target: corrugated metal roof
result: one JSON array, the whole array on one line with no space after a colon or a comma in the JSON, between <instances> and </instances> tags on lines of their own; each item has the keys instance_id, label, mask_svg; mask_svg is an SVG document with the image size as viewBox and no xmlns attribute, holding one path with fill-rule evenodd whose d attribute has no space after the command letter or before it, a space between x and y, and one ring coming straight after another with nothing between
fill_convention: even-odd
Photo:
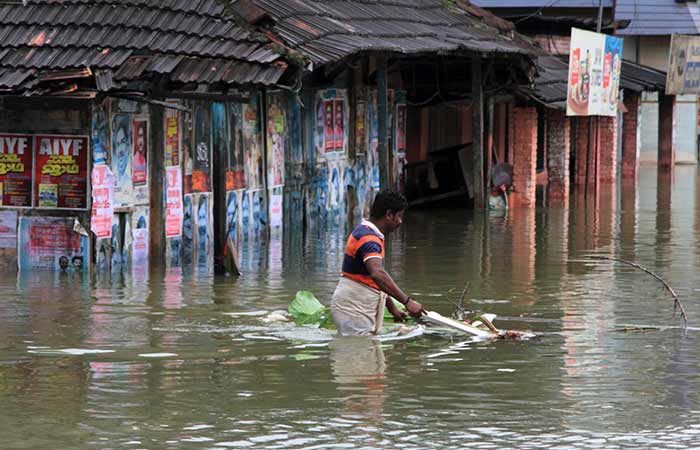
<instances>
[{"instance_id":1,"label":"corrugated metal roof","mask_svg":"<svg viewBox=\"0 0 700 450\"><path fill-rule=\"evenodd\" d=\"M469 0L476 5L485 8L548 8L552 7L557 8L597 8L599 5L599 0ZM603 0L603 7L613 7L613 0Z\"/></svg>"},{"instance_id":2,"label":"corrugated metal roof","mask_svg":"<svg viewBox=\"0 0 700 450\"><path fill-rule=\"evenodd\" d=\"M279 71L286 64L278 64L280 56L266 37L227 15L224 4L217 0L29 0L24 3L0 3L0 87L21 90L30 77L55 70L90 68L101 75L101 79L92 81L99 90L111 89L119 86L119 80L148 79L153 74L176 74L173 81L236 83L243 78L253 83L275 84L284 73ZM233 77L213 76L206 70L202 70L201 61L218 61L216 66L227 67L238 64L242 72L246 67L251 73ZM187 61L200 61L200 65L190 72L178 66Z\"/></svg>"},{"instance_id":3,"label":"corrugated metal roof","mask_svg":"<svg viewBox=\"0 0 700 450\"><path fill-rule=\"evenodd\" d=\"M238 0L247 11L252 5L266 12L274 21L273 32L289 46L310 58L315 64L324 64L363 51L387 51L406 54L429 52L447 52L463 50L482 52L532 54L534 50L528 39L512 31L512 26L489 13L461 0L456 1L462 7L448 6L441 0L338 0Z\"/></svg>"},{"instance_id":4,"label":"corrugated metal roof","mask_svg":"<svg viewBox=\"0 0 700 450\"><path fill-rule=\"evenodd\" d=\"M631 21L625 29L619 30L617 34L624 35L660 35L683 34L700 34L700 6L697 2L679 3L674 0L617 0L615 11L615 21Z\"/></svg>"}]
</instances>

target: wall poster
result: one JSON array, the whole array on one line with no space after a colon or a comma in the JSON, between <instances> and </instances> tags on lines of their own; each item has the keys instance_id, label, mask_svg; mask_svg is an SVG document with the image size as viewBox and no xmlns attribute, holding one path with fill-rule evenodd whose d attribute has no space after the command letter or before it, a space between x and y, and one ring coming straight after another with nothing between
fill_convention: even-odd
<instances>
[{"instance_id":1,"label":"wall poster","mask_svg":"<svg viewBox=\"0 0 700 450\"><path fill-rule=\"evenodd\" d=\"M108 165L100 164L93 167L92 174L92 190L91 188L92 197L91 231L94 233L96 238L111 238L112 224L112 219L114 212L114 177Z\"/></svg>"},{"instance_id":2,"label":"wall poster","mask_svg":"<svg viewBox=\"0 0 700 450\"><path fill-rule=\"evenodd\" d=\"M0 206L30 207L32 203L33 142L32 136L23 134L0 134Z\"/></svg>"},{"instance_id":3,"label":"wall poster","mask_svg":"<svg viewBox=\"0 0 700 450\"><path fill-rule=\"evenodd\" d=\"M17 249L17 225L18 213L14 210L2 210L0 213L0 248L7 249Z\"/></svg>"},{"instance_id":4,"label":"wall poster","mask_svg":"<svg viewBox=\"0 0 700 450\"><path fill-rule=\"evenodd\" d=\"M35 166L35 206L42 208L48 208L83 209L87 208L88 158L88 137L73 135L36 135L34 145L36 149Z\"/></svg>"},{"instance_id":5,"label":"wall poster","mask_svg":"<svg viewBox=\"0 0 700 450\"><path fill-rule=\"evenodd\" d=\"M19 241L18 266L19 270L46 269L61 271L84 271L88 269L89 258L88 237L74 231L75 217L66 218L31 216L20 217L19 224Z\"/></svg>"},{"instance_id":6,"label":"wall poster","mask_svg":"<svg viewBox=\"0 0 700 450\"><path fill-rule=\"evenodd\" d=\"M148 121L143 119L138 119L134 121L133 129L134 131L133 140L132 178L134 186L143 186L147 185L148 175L147 154L148 156Z\"/></svg>"},{"instance_id":7,"label":"wall poster","mask_svg":"<svg viewBox=\"0 0 700 450\"><path fill-rule=\"evenodd\" d=\"M112 118L112 154L111 167L116 180L115 189L115 203L118 205L128 205L133 203L132 196L132 175L131 162L133 150L133 123L129 114L115 114Z\"/></svg>"},{"instance_id":8,"label":"wall poster","mask_svg":"<svg viewBox=\"0 0 700 450\"><path fill-rule=\"evenodd\" d=\"M179 111L168 108L165 114L165 166L178 166L180 163L180 134Z\"/></svg>"},{"instance_id":9,"label":"wall poster","mask_svg":"<svg viewBox=\"0 0 700 450\"><path fill-rule=\"evenodd\" d=\"M227 191L242 189L246 187L245 175L244 142L243 105L236 103L229 104L229 137L230 141L226 158L227 167L226 168L226 178L225 183Z\"/></svg>"},{"instance_id":10,"label":"wall poster","mask_svg":"<svg viewBox=\"0 0 700 450\"><path fill-rule=\"evenodd\" d=\"M212 149L211 144L212 137L211 132L211 113L206 103L198 102L194 106L194 151L192 177L192 192L211 192L211 179L210 181Z\"/></svg>"},{"instance_id":11,"label":"wall poster","mask_svg":"<svg viewBox=\"0 0 700 450\"><path fill-rule=\"evenodd\" d=\"M262 148L262 134L256 97L248 104L242 105L243 149L244 156L245 172L247 179L247 187L251 189L258 189L263 186L264 174L264 170Z\"/></svg>"},{"instance_id":12,"label":"wall poster","mask_svg":"<svg viewBox=\"0 0 700 450\"><path fill-rule=\"evenodd\" d=\"M268 171L267 176L268 188L276 187L284 185L285 161L286 133L286 117L284 95L274 94L268 96L268 109L266 133L268 154L267 159Z\"/></svg>"},{"instance_id":13,"label":"wall poster","mask_svg":"<svg viewBox=\"0 0 700 450\"><path fill-rule=\"evenodd\" d=\"M182 231L183 212L182 173L179 166L168 166L166 169L166 194L165 227L166 238L180 237Z\"/></svg>"}]
</instances>

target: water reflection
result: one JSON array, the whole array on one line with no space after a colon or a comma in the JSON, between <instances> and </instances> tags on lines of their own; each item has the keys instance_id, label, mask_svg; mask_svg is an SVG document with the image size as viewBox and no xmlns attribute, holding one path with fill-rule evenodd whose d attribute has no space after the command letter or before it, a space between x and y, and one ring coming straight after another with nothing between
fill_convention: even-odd
<instances>
[{"instance_id":1,"label":"water reflection","mask_svg":"<svg viewBox=\"0 0 700 450\"><path fill-rule=\"evenodd\" d=\"M191 267L86 276L35 272L0 277L0 396L6 416L0 425L4 448L333 448L579 448L698 446L699 439L700 335L696 329L681 330L672 315L672 301L659 283L639 271L609 262L584 263L581 258L594 252L636 261L666 278L683 299L692 326L700 326L700 305L693 301L700 289L696 274L700 269L700 191L696 167L678 167L673 178L652 167L641 167L639 184L624 184L588 197L573 192L571 208L513 209L502 217L459 210L410 211L404 227L387 242L389 268L401 285L430 308L449 315L453 308L446 295L457 297L468 281L467 307L498 313L497 325L534 330L542 335L536 341L476 343L456 337L430 337L383 346L371 340L335 339L326 331L265 320L268 312L286 308L297 289L308 289L327 303L337 281L347 229L314 227L304 235L250 237L241 243L242 277L217 276ZM631 325L653 325L661 328L643 333L620 331Z\"/></svg>"}]
</instances>

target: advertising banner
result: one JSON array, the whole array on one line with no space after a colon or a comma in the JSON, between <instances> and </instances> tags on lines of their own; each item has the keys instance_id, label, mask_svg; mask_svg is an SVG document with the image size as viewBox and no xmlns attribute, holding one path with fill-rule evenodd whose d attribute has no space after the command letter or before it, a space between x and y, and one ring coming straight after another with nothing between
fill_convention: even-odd
<instances>
[{"instance_id":1,"label":"advertising banner","mask_svg":"<svg viewBox=\"0 0 700 450\"><path fill-rule=\"evenodd\" d=\"M0 248L9 249L17 249L17 221L18 215L16 210L4 210L0 212Z\"/></svg>"},{"instance_id":2,"label":"advertising banner","mask_svg":"<svg viewBox=\"0 0 700 450\"><path fill-rule=\"evenodd\" d=\"M567 97L567 116L616 116L617 112L623 43L622 39L598 33L572 28Z\"/></svg>"},{"instance_id":3,"label":"advertising banner","mask_svg":"<svg viewBox=\"0 0 700 450\"><path fill-rule=\"evenodd\" d=\"M4 206L25 207L30 207L32 202L33 140L31 135L17 134L0 134L0 205Z\"/></svg>"},{"instance_id":4,"label":"advertising banner","mask_svg":"<svg viewBox=\"0 0 700 450\"><path fill-rule=\"evenodd\" d=\"M111 238L112 226L112 219L114 212L114 177L109 167L104 164L100 164L93 167L92 174L92 200L91 230L98 239L105 238Z\"/></svg>"},{"instance_id":5,"label":"advertising banner","mask_svg":"<svg viewBox=\"0 0 700 450\"><path fill-rule=\"evenodd\" d=\"M280 193L273 193L270 197L270 225L273 229L278 228L282 225L283 213L283 195Z\"/></svg>"},{"instance_id":6,"label":"advertising banner","mask_svg":"<svg viewBox=\"0 0 700 450\"><path fill-rule=\"evenodd\" d=\"M70 270L77 271L87 270L89 260L88 247L88 237L74 231L75 218L42 217L36 216L28 217L20 217L19 224L19 239L18 266L20 270L43 269L66 271Z\"/></svg>"},{"instance_id":7,"label":"advertising banner","mask_svg":"<svg viewBox=\"0 0 700 450\"><path fill-rule=\"evenodd\" d=\"M88 137L73 135L36 135L34 143L35 153L35 206L42 208L50 208L83 209L87 208L88 150Z\"/></svg>"},{"instance_id":8,"label":"advertising banner","mask_svg":"<svg viewBox=\"0 0 700 450\"><path fill-rule=\"evenodd\" d=\"M669 65L667 72L666 91L667 95L700 94L700 36L672 35Z\"/></svg>"},{"instance_id":9,"label":"advertising banner","mask_svg":"<svg viewBox=\"0 0 700 450\"><path fill-rule=\"evenodd\" d=\"M149 236L147 228L137 228L132 231L132 263L140 263L144 262L148 260L149 248Z\"/></svg>"},{"instance_id":10,"label":"advertising banner","mask_svg":"<svg viewBox=\"0 0 700 450\"><path fill-rule=\"evenodd\" d=\"M183 211L182 173L178 166L170 166L166 168L166 197L165 226L166 238L171 238L178 237L182 234Z\"/></svg>"}]
</instances>

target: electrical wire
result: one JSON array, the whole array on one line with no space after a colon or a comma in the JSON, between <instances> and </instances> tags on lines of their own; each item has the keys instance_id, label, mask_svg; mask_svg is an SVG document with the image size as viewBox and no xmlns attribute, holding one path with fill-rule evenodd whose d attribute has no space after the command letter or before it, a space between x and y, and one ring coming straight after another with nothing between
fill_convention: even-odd
<instances>
[{"instance_id":1,"label":"electrical wire","mask_svg":"<svg viewBox=\"0 0 700 450\"><path fill-rule=\"evenodd\" d=\"M545 5L539 8L534 12L529 15L524 17L516 22L514 22L515 26L535 16L540 14L545 8L549 8L554 6L556 4L562 0L553 0L547 5Z\"/></svg>"}]
</instances>

